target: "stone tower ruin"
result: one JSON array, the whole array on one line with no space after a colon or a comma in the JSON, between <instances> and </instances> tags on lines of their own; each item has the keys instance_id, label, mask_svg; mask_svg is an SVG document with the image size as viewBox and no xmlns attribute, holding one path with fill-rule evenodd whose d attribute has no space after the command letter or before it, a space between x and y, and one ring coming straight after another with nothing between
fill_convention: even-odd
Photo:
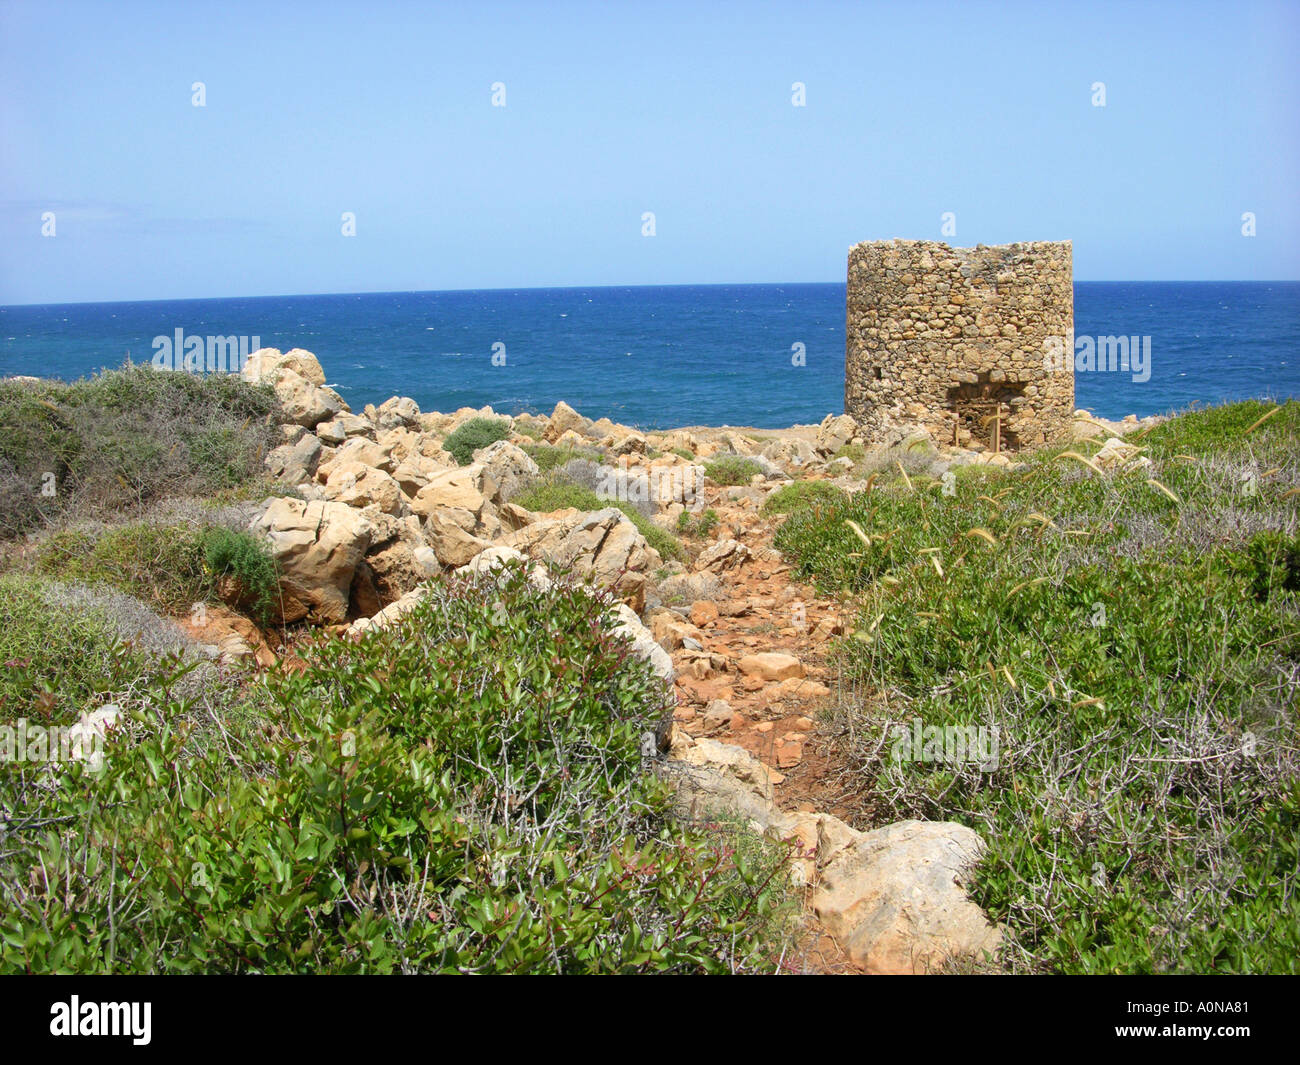
<instances>
[{"instance_id":1,"label":"stone tower ruin","mask_svg":"<svg viewBox=\"0 0 1300 1065\"><path fill-rule=\"evenodd\" d=\"M940 242L895 240L859 243L848 253L845 411L863 424L866 434L879 440L901 429L922 425L937 441L1004 450L1068 440L1074 408L1073 368L1060 369L1044 356L1051 350L1049 337L1073 352L1072 250L1070 242L1027 242L957 249Z\"/></svg>"}]
</instances>

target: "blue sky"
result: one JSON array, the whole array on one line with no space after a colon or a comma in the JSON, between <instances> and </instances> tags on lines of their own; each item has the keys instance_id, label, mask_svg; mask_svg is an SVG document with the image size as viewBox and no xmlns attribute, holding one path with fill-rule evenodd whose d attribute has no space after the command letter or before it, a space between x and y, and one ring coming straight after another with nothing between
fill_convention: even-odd
<instances>
[{"instance_id":1,"label":"blue sky","mask_svg":"<svg viewBox=\"0 0 1300 1065\"><path fill-rule=\"evenodd\" d=\"M862 239L927 238L963 245L1027 239L1073 239L1076 279L1300 279L1300 5L1255 3L709 3L288 3L0 2L0 304L450 288L842 280L848 246ZM341 235L342 212L356 214L356 237ZM205 82L206 107L191 106L193 82ZM806 107L791 106L793 82L806 84ZM505 83L506 107L491 106L492 83ZM41 236L43 212L55 212L55 237ZM1257 236L1243 237L1241 215L1254 212ZM655 212L656 236L641 235L644 211ZM1105 83L1106 107L1093 106L1093 83ZM955 214L955 236L940 233L944 212Z\"/></svg>"}]
</instances>

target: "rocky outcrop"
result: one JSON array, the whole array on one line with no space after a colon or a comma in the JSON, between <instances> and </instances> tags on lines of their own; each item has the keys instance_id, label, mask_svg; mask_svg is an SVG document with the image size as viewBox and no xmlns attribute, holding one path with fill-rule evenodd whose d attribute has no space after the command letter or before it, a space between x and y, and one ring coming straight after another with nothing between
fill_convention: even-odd
<instances>
[{"instance_id":1,"label":"rocky outcrop","mask_svg":"<svg viewBox=\"0 0 1300 1065\"><path fill-rule=\"evenodd\" d=\"M859 431L858 424L854 418L846 414L837 416L828 414L819 426L815 448L817 452L824 456L831 456L842 447L850 443Z\"/></svg>"},{"instance_id":2,"label":"rocky outcrop","mask_svg":"<svg viewBox=\"0 0 1300 1065\"><path fill-rule=\"evenodd\" d=\"M474 462L480 464L495 483L500 501L507 501L520 491L530 480L539 474L539 469L535 461L521 449L508 441L500 440L474 452L473 456Z\"/></svg>"},{"instance_id":3,"label":"rocky outcrop","mask_svg":"<svg viewBox=\"0 0 1300 1065\"><path fill-rule=\"evenodd\" d=\"M250 532L267 537L271 552L282 572L280 601L277 605L278 620L288 623L305 619L323 623L340 623L348 617L351 586L357 570L374 536L374 527L362 512L340 502L276 498L250 525Z\"/></svg>"},{"instance_id":4,"label":"rocky outcrop","mask_svg":"<svg viewBox=\"0 0 1300 1065\"><path fill-rule=\"evenodd\" d=\"M557 443L567 432L572 432L579 438L585 437L592 425L591 421L581 415L565 402L559 401L550 417L542 438L549 443Z\"/></svg>"},{"instance_id":5,"label":"rocky outcrop","mask_svg":"<svg viewBox=\"0 0 1300 1065\"><path fill-rule=\"evenodd\" d=\"M591 578L600 586L613 588L620 598L638 612L644 605L649 573L662 562L658 552L651 548L626 515L613 507L599 511L563 518L540 520L508 535L503 542L536 559L547 559Z\"/></svg>"}]
</instances>

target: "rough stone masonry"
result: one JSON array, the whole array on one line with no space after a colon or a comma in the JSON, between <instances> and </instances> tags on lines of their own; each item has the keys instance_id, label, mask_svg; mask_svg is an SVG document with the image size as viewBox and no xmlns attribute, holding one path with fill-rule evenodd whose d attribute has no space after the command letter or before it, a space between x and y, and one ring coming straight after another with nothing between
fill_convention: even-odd
<instances>
[{"instance_id":1,"label":"rough stone masonry","mask_svg":"<svg viewBox=\"0 0 1300 1065\"><path fill-rule=\"evenodd\" d=\"M940 442L1009 449L1068 440L1074 408L1074 372L1046 367L1046 339L1073 337L1072 251L1070 242L1023 242L955 249L942 242L895 240L860 243L849 250L847 289L845 408L876 441L919 424Z\"/></svg>"}]
</instances>

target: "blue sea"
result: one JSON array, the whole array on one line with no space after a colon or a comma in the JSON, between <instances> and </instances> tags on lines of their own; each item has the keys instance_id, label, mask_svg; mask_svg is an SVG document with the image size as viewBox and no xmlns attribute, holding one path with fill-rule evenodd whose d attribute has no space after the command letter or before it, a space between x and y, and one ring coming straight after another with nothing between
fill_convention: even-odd
<instances>
[{"instance_id":1,"label":"blue sea","mask_svg":"<svg viewBox=\"0 0 1300 1065\"><path fill-rule=\"evenodd\" d=\"M423 411L489 404L500 413L547 412L561 399L588 415L653 428L700 424L774 428L817 421L843 406L845 285L803 284L566 288L301 296L0 307L0 376L23 374L72 379L131 360L148 363L156 336L248 335L273 348L308 348L320 358L331 383L355 409L399 394L413 397ZM1080 282L1075 285L1075 335L1151 337L1150 380L1134 380L1135 373L1076 373L1076 403L1104 417L1140 416L1245 397L1300 397L1300 282ZM801 344L806 365L791 364Z\"/></svg>"}]
</instances>

